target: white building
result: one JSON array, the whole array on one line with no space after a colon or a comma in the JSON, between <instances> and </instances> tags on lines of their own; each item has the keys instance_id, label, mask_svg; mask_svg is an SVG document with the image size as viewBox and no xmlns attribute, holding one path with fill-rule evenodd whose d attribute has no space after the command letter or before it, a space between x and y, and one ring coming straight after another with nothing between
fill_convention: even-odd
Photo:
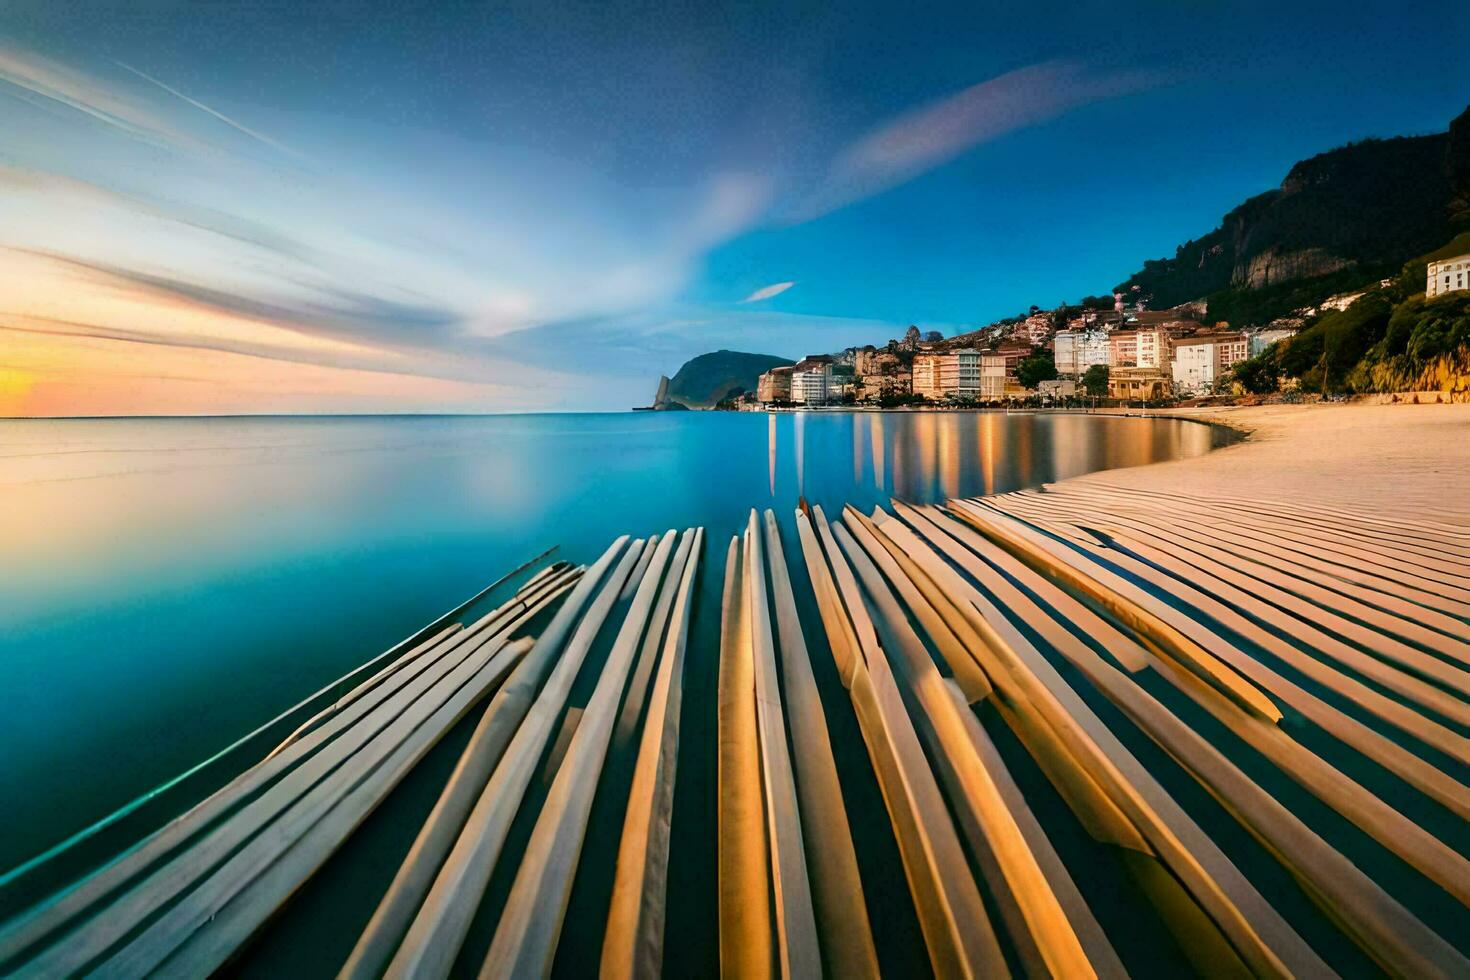
<instances>
[{"instance_id":1,"label":"white building","mask_svg":"<svg viewBox=\"0 0 1470 980\"><path fill-rule=\"evenodd\" d=\"M1161 329L1130 329L1115 331L1108 335L1110 347L1110 363L1112 367L1166 368L1169 359L1170 341L1168 333Z\"/></svg>"},{"instance_id":2,"label":"white building","mask_svg":"<svg viewBox=\"0 0 1470 980\"><path fill-rule=\"evenodd\" d=\"M1470 288L1470 253L1428 263L1426 293L1429 299L1446 293Z\"/></svg>"},{"instance_id":3,"label":"white building","mask_svg":"<svg viewBox=\"0 0 1470 980\"><path fill-rule=\"evenodd\" d=\"M1249 333L1247 337L1248 347L1248 356L1254 357L1261 353L1272 344L1293 337L1300 331L1296 328L1269 328Z\"/></svg>"},{"instance_id":4,"label":"white building","mask_svg":"<svg viewBox=\"0 0 1470 980\"><path fill-rule=\"evenodd\" d=\"M832 377L830 364L810 365L806 370L793 370L791 377L791 399L794 403L813 405L826 404L832 397Z\"/></svg>"},{"instance_id":5,"label":"white building","mask_svg":"<svg viewBox=\"0 0 1470 980\"><path fill-rule=\"evenodd\" d=\"M1059 373L1079 376L1091 367L1098 364L1107 365L1111 362L1109 334L1102 330L1081 331L1065 330L1057 333L1054 339L1054 362Z\"/></svg>"},{"instance_id":6,"label":"white building","mask_svg":"<svg viewBox=\"0 0 1470 980\"><path fill-rule=\"evenodd\" d=\"M1214 393L1217 382L1224 377L1233 366L1247 357L1249 344L1243 334L1231 333L1182 338L1175 343L1172 364L1172 377L1176 392L1182 395L1190 396Z\"/></svg>"}]
</instances>

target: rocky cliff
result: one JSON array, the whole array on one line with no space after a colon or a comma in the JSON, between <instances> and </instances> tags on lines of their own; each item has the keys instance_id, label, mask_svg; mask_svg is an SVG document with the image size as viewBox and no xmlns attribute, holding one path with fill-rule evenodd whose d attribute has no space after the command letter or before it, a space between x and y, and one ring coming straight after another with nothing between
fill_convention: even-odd
<instances>
[{"instance_id":1,"label":"rocky cliff","mask_svg":"<svg viewBox=\"0 0 1470 980\"><path fill-rule=\"evenodd\" d=\"M1470 113L1467 109L1444 134L1367 140L1323 153L1293 165L1279 188L1252 198L1225 215L1219 227L1199 239L1181 245L1172 258L1152 260L1117 288L1134 297L1148 297L1151 308L1162 308L1232 290L1261 290L1321 277L1328 291L1340 291L1343 282L1359 279L1365 282L1396 272L1404 262L1443 243L1453 234L1457 221L1470 221Z\"/></svg>"}]
</instances>

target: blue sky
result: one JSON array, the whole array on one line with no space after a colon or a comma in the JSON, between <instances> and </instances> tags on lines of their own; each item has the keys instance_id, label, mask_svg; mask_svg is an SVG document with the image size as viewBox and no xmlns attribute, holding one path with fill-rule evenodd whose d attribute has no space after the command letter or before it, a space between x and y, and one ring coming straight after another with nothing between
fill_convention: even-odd
<instances>
[{"instance_id":1,"label":"blue sky","mask_svg":"<svg viewBox=\"0 0 1470 980\"><path fill-rule=\"evenodd\" d=\"M1108 289L1149 259L1211 229L1230 206L1278 183L1293 161L1355 138L1441 131L1470 100L1470 22L1429 4L1147 3L993 5L755 4L250 2L10 0L0 12L0 331L12 363L0 365L0 412L491 410L615 408L646 401L656 378L701 351L725 347L790 355L885 339L911 322L951 332Z\"/></svg>"}]
</instances>

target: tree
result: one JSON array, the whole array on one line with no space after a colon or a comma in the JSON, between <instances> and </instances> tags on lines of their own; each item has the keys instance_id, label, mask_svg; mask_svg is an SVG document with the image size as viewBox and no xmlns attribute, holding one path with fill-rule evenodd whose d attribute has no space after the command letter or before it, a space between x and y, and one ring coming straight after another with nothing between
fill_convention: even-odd
<instances>
[{"instance_id":1,"label":"tree","mask_svg":"<svg viewBox=\"0 0 1470 980\"><path fill-rule=\"evenodd\" d=\"M1094 364L1085 371L1081 378L1082 385L1087 394L1096 397L1105 397L1108 391L1110 368L1103 364Z\"/></svg>"},{"instance_id":2,"label":"tree","mask_svg":"<svg viewBox=\"0 0 1470 980\"><path fill-rule=\"evenodd\" d=\"M1273 344L1254 357L1237 363L1232 370L1232 378L1248 392L1254 394L1267 394L1278 390L1278 378L1281 370L1277 359L1280 349L1279 344Z\"/></svg>"},{"instance_id":3,"label":"tree","mask_svg":"<svg viewBox=\"0 0 1470 980\"><path fill-rule=\"evenodd\" d=\"M1016 369L1018 381L1027 389L1035 389L1040 382L1055 379L1059 374L1052 358L1042 355L1027 357L1019 362Z\"/></svg>"}]
</instances>

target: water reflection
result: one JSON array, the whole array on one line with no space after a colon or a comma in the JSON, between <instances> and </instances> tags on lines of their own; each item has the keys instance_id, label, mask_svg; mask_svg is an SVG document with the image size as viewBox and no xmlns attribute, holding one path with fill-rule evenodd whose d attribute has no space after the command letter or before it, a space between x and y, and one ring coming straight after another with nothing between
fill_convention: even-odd
<instances>
[{"instance_id":1,"label":"water reflection","mask_svg":"<svg viewBox=\"0 0 1470 980\"><path fill-rule=\"evenodd\" d=\"M715 568L750 507L771 507L788 522L799 494L835 513L847 502L867 511L894 496L918 502L1016 489L1092 470L1202 454L1224 436L1216 430L1185 422L1076 416L837 412L812 414L667 413L469 418L212 419L0 422L0 700L0 867L11 865L195 761L310 690L387 646L517 563L555 543L570 561L593 558L615 535L705 525ZM27 799L24 819L3 804ZM718 573L701 580L717 591Z\"/></svg>"}]
</instances>

